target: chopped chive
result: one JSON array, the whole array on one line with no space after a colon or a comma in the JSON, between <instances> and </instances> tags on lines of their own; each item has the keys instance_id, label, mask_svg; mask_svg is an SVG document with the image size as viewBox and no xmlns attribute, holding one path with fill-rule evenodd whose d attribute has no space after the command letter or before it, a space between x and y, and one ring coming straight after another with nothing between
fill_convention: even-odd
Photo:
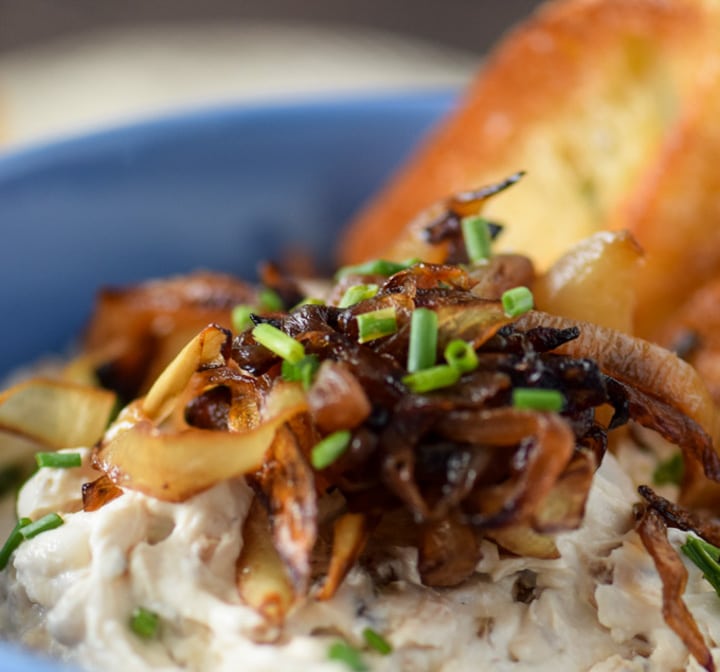
<instances>
[{"instance_id":1,"label":"chopped chive","mask_svg":"<svg viewBox=\"0 0 720 672\"><path fill-rule=\"evenodd\" d=\"M291 363L295 364L301 361L305 354L303 345L279 329L267 323L263 323L254 327L252 334L255 340L269 350L283 359Z\"/></svg>"},{"instance_id":2,"label":"chopped chive","mask_svg":"<svg viewBox=\"0 0 720 672\"><path fill-rule=\"evenodd\" d=\"M459 370L449 365L438 365L411 373L402 378L402 382L415 393L424 393L451 386L459 380L461 374Z\"/></svg>"},{"instance_id":3,"label":"chopped chive","mask_svg":"<svg viewBox=\"0 0 720 672\"><path fill-rule=\"evenodd\" d=\"M281 374L284 379L291 382L301 382L306 391L311 386L315 374L320 365L317 355L306 355L298 363L292 363L288 361L283 361L282 364Z\"/></svg>"},{"instance_id":4,"label":"chopped chive","mask_svg":"<svg viewBox=\"0 0 720 672\"><path fill-rule=\"evenodd\" d=\"M562 410L565 404L565 399L562 393L553 389L529 388L514 388L512 392L512 404L515 408L525 410L551 411L558 412Z\"/></svg>"},{"instance_id":5,"label":"chopped chive","mask_svg":"<svg viewBox=\"0 0 720 672\"><path fill-rule=\"evenodd\" d=\"M503 308L505 313L508 317L516 317L525 313L533 309L534 305L534 299L532 293L527 287L519 286L506 291L502 295L501 299Z\"/></svg>"},{"instance_id":6,"label":"chopped chive","mask_svg":"<svg viewBox=\"0 0 720 672\"><path fill-rule=\"evenodd\" d=\"M82 464L82 457L80 453L37 452L35 457L38 467L61 468L69 468L80 467Z\"/></svg>"},{"instance_id":7,"label":"chopped chive","mask_svg":"<svg viewBox=\"0 0 720 672\"><path fill-rule=\"evenodd\" d=\"M436 358L438 327L438 317L434 311L426 308L418 308L412 312L410 331L407 368L410 373L427 368L435 364Z\"/></svg>"},{"instance_id":8,"label":"chopped chive","mask_svg":"<svg viewBox=\"0 0 720 672\"><path fill-rule=\"evenodd\" d=\"M682 481L684 473L684 463L682 455L679 451L666 460L658 464L653 473L653 482L657 485L665 485L669 484L680 485Z\"/></svg>"},{"instance_id":9,"label":"chopped chive","mask_svg":"<svg viewBox=\"0 0 720 672\"><path fill-rule=\"evenodd\" d=\"M135 609L130 618L129 625L130 629L140 638L148 640L153 639L157 636L159 629L159 616L156 614L142 607L139 607Z\"/></svg>"},{"instance_id":10,"label":"chopped chive","mask_svg":"<svg viewBox=\"0 0 720 672\"><path fill-rule=\"evenodd\" d=\"M20 532L24 539L30 539L44 532L57 528L64 524L64 520L56 513L49 513L39 519L20 528Z\"/></svg>"},{"instance_id":11,"label":"chopped chive","mask_svg":"<svg viewBox=\"0 0 720 672\"><path fill-rule=\"evenodd\" d=\"M264 287L259 291L258 301L260 309L266 312L278 312L284 310L284 304L282 299L276 291L270 288Z\"/></svg>"},{"instance_id":12,"label":"chopped chive","mask_svg":"<svg viewBox=\"0 0 720 672\"><path fill-rule=\"evenodd\" d=\"M24 539L24 538L20 530L33 522L28 518L20 518L10 533L2 548L0 551L0 570L4 570L6 567L13 552L17 549Z\"/></svg>"},{"instance_id":13,"label":"chopped chive","mask_svg":"<svg viewBox=\"0 0 720 672\"><path fill-rule=\"evenodd\" d=\"M327 655L329 660L336 661L343 663L351 670L355 672L365 672L369 669L364 661L360 652L354 647L344 641L336 641L329 647Z\"/></svg>"},{"instance_id":14,"label":"chopped chive","mask_svg":"<svg viewBox=\"0 0 720 672\"><path fill-rule=\"evenodd\" d=\"M720 597L720 549L698 537L688 534L686 542L680 547L683 552L703 573L704 577L712 586Z\"/></svg>"},{"instance_id":15,"label":"chopped chive","mask_svg":"<svg viewBox=\"0 0 720 672\"><path fill-rule=\"evenodd\" d=\"M358 325L358 342L363 343L393 334L397 331L397 325L396 312L394 307L381 309L357 315L356 317Z\"/></svg>"},{"instance_id":16,"label":"chopped chive","mask_svg":"<svg viewBox=\"0 0 720 672\"><path fill-rule=\"evenodd\" d=\"M370 261L357 265L342 267L336 274L336 279L341 279L351 274L358 275L381 275L387 277L406 269L420 261L419 258L413 258L401 262L397 262L380 259Z\"/></svg>"},{"instance_id":17,"label":"chopped chive","mask_svg":"<svg viewBox=\"0 0 720 672\"><path fill-rule=\"evenodd\" d=\"M374 630L368 627L363 630L363 636L368 646L383 655L389 655L392 651L392 646L385 638Z\"/></svg>"},{"instance_id":18,"label":"chopped chive","mask_svg":"<svg viewBox=\"0 0 720 672\"><path fill-rule=\"evenodd\" d=\"M339 308L346 308L356 304L362 301L373 297L377 294L379 287L375 284L358 284L350 287L346 290L338 305Z\"/></svg>"},{"instance_id":19,"label":"chopped chive","mask_svg":"<svg viewBox=\"0 0 720 672\"><path fill-rule=\"evenodd\" d=\"M311 451L311 463L314 468L318 470L324 469L337 460L347 449L351 440L351 432L348 430L339 430L327 436L314 446Z\"/></svg>"},{"instance_id":20,"label":"chopped chive","mask_svg":"<svg viewBox=\"0 0 720 672\"><path fill-rule=\"evenodd\" d=\"M295 310L302 307L306 305L325 305L325 302L321 299L314 297L306 297L294 306L291 310Z\"/></svg>"},{"instance_id":21,"label":"chopped chive","mask_svg":"<svg viewBox=\"0 0 720 672\"><path fill-rule=\"evenodd\" d=\"M237 333L239 333L254 325L251 319L251 315L256 311L252 306L241 304L234 307L231 314L231 321L233 330Z\"/></svg>"},{"instance_id":22,"label":"chopped chive","mask_svg":"<svg viewBox=\"0 0 720 672\"><path fill-rule=\"evenodd\" d=\"M454 339L445 347L444 356L448 364L462 373L470 372L477 368L478 364L478 357L473 346L469 343L460 339Z\"/></svg>"},{"instance_id":23,"label":"chopped chive","mask_svg":"<svg viewBox=\"0 0 720 672\"><path fill-rule=\"evenodd\" d=\"M461 226L464 242L468 257L471 263L478 263L489 259L491 255L491 238L487 219L480 216L470 216L462 219Z\"/></svg>"}]
</instances>

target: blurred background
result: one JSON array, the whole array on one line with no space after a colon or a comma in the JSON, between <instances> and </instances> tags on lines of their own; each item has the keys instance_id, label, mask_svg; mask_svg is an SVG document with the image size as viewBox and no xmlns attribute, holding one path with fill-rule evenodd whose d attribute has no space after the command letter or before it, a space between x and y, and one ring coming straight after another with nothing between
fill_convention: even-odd
<instances>
[{"instance_id":1,"label":"blurred background","mask_svg":"<svg viewBox=\"0 0 720 672\"><path fill-rule=\"evenodd\" d=\"M167 0L0 0L0 151L165 112L237 101L283 100L374 91L429 88L460 88L468 80L488 48L500 35L537 5L537 0L452 0L442 3L423 0L367 0L351 3L334 0Z\"/></svg>"}]
</instances>

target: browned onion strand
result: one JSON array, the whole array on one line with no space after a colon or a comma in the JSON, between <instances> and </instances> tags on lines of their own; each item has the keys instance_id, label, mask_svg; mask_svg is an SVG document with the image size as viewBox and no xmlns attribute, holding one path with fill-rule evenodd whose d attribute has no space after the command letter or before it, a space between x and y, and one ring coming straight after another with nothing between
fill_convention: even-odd
<instances>
[{"instance_id":1,"label":"browned onion strand","mask_svg":"<svg viewBox=\"0 0 720 672\"><path fill-rule=\"evenodd\" d=\"M666 527L659 513L652 508L647 508L641 515L637 523L636 528L645 548L651 556L662 580L663 616L669 627L677 634L700 665L710 672L716 670L712 656L694 619L682 599L688 577L688 573L678 554L668 540Z\"/></svg>"},{"instance_id":2,"label":"browned onion strand","mask_svg":"<svg viewBox=\"0 0 720 672\"><path fill-rule=\"evenodd\" d=\"M562 354L591 357L603 371L614 378L652 396L657 396L697 422L711 437L716 438L717 423L715 406L706 388L698 374L690 365L678 358L675 354L647 341L604 327L535 311L531 311L516 322L519 329L526 329L538 326L561 328L579 327L580 333L578 338L563 345L557 350Z\"/></svg>"},{"instance_id":3,"label":"browned onion strand","mask_svg":"<svg viewBox=\"0 0 720 672\"><path fill-rule=\"evenodd\" d=\"M297 592L301 594L306 591L310 575L310 556L317 537L317 498L313 473L304 454L313 443L315 435L307 419L299 416L279 429L262 466L253 476L251 481L269 510L275 546L285 563Z\"/></svg>"},{"instance_id":4,"label":"browned onion strand","mask_svg":"<svg viewBox=\"0 0 720 672\"><path fill-rule=\"evenodd\" d=\"M650 507L660 515L668 526L687 531L692 531L713 545L720 546L720 521L709 516L709 514L702 515L692 511L681 505L672 502L656 493L649 486L643 485L638 488L638 491Z\"/></svg>"}]
</instances>

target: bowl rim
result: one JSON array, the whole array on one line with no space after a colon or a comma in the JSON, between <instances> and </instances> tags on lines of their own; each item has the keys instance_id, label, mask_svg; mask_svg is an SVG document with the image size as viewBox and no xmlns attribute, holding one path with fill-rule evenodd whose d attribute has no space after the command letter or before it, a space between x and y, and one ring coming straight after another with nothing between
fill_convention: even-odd
<instances>
[{"instance_id":1,"label":"bowl rim","mask_svg":"<svg viewBox=\"0 0 720 672\"><path fill-rule=\"evenodd\" d=\"M237 101L210 103L131 118L118 123L101 124L86 131L0 147L0 179L9 176L16 177L55 156L70 155L87 147L115 142L129 135L137 138L169 135L179 129L198 128L213 122L221 122L236 119L280 118L296 115L312 115L321 112L366 111L370 112L398 107L426 107L449 111L461 93L461 88L446 86L438 86L394 91L360 91L337 95L318 95L288 99Z\"/></svg>"}]
</instances>

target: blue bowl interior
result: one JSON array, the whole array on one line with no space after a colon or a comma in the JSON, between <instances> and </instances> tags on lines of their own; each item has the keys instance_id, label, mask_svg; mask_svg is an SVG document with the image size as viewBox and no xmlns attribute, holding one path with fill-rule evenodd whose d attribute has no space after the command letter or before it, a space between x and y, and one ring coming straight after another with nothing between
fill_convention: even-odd
<instances>
[{"instance_id":1,"label":"blue bowl interior","mask_svg":"<svg viewBox=\"0 0 720 672\"><path fill-rule=\"evenodd\" d=\"M3 317L3 346L0 350L0 376L44 354L63 351L86 322L97 288L202 268L231 272L253 280L258 260L276 258L294 247L310 253L329 270L338 231L355 210L376 190L434 122L452 106L453 94L448 91L284 106L216 109L140 124L33 149L0 158L0 282L0 313ZM0 644L0 672L42 672L61 668L7 644Z\"/></svg>"},{"instance_id":2,"label":"blue bowl interior","mask_svg":"<svg viewBox=\"0 0 720 672\"><path fill-rule=\"evenodd\" d=\"M201 268L232 272L252 280L258 260L274 258L296 247L310 253L328 269L338 230L365 199L377 189L427 129L452 103L452 93L438 92L284 106L217 109L149 122L51 145L0 158L0 277L4 290L0 296L0 312L4 317L5 330L0 357L0 375L42 354L61 350L87 319L97 288Z\"/></svg>"}]
</instances>

